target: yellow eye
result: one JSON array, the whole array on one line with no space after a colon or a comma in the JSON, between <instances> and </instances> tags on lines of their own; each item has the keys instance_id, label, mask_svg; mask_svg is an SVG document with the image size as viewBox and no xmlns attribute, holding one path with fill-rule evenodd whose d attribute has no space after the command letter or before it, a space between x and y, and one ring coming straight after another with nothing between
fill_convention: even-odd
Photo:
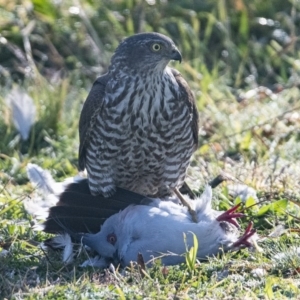
<instances>
[{"instance_id":1,"label":"yellow eye","mask_svg":"<svg viewBox=\"0 0 300 300\"><path fill-rule=\"evenodd\" d=\"M152 50L156 52L160 50L161 49L161 45L157 43L154 43L152 46Z\"/></svg>"}]
</instances>

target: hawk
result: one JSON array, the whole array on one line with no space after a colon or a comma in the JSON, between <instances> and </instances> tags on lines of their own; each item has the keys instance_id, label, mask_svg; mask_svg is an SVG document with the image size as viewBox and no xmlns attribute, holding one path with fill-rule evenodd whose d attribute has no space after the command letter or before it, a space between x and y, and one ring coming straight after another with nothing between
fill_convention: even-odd
<instances>
[{"instance_id":1,"label":"hawk","mask_svg":"<svg viewBox=\"0 0 300 300\"><path fill-rule=\"evenodd\" d=\"M92 195L97 195L101 194L106 197L113 195L117 187L124 188L142 195L156 197L164 197L170 194L184 183L186 172L191 156L197 147L198 139L198 114L193 95L187 83L178 71L167 66L171 59L181 62L182 56L172 40L167 36L157 33L141 33L126 38L117 48L113 56L107 73L99 77L95 82L83 106L80 118L79 127L80 142L79 151L79 170L87 170L90 190Z\"/></svg>"}]
</instances>

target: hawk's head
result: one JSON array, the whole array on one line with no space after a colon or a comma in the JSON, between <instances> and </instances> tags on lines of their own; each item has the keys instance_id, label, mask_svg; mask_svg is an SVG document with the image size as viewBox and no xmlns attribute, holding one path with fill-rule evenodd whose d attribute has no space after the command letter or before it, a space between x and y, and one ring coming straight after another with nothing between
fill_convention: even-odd
<instances>
[{"instance_id":1,"label":"hawk's head","mask_svg":"<svg viewBox=\"0 0 300 300\"><path fill-rule=\"evenodd\" d=\"M176 60L181 62L182 56L172 40L167 36L157 33L141 33L129 37L122 41L116 50L111 62L111 66L116 65L117 69L124 68L129 71L147 72L155 69L158 70L163 70L167 65L170 60Z\"/></svg>"}]
</instances>

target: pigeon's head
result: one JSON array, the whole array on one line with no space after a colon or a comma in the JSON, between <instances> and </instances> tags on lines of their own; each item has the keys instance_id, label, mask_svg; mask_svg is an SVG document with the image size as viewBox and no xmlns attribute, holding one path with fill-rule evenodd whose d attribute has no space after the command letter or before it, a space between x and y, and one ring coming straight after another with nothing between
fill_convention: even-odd
<instances>
[{"instance_id":1,"label":"pigeon's head","mask_svg":"<svg viewBox=\"0 0 300 300\"><path fill-rule=\"evenodd\" d=\"M93 234L84 234L83 239L82 238L83 244L88 246L94 250L100 255L107 258L115 259L118 254L117 250L118 248L118 234L116 226L113 225L116 224L117 213L105 221L99 233Z\"/></svg>"},{"instance_id":2,"label":"pigeon's head","mask_svg":"<svg viewBox=\"0 0 300 300\"><path fill-rule=\"evenodd\" d=\"M126 253L128 247L135 238L132 232L136 228L133 224L140 225L135 219L141 220L138 218L140 217L139 212L141 207L149 208L145 210L147 211L152 208L142 205L138 205L136 206L130 205L122 211L113 215L106 220L103 224L99 233L93 234L84 234L82 238L82 243L88 246L94 250L102 257L109 260L114 263L118 264L123 262L124 253Z\"/></svg>"},{"instance_id":3,"label":"pigeon's head","mask_svg":"<svg viewBox=\"0 0 300 300\"><path fill-rule=\"evenodd\" d=\"M168 37L162 34L153 32L151 33L142 33L131 36L125 39L120 44L116 50L111 62L111 67L118 69L126 68L126 70L130 72L130 70L145 74L153 70L164 70L170 60L176 60L181 62L182 58L181 54L172 40Z\"/></svg>"}]
</instances>

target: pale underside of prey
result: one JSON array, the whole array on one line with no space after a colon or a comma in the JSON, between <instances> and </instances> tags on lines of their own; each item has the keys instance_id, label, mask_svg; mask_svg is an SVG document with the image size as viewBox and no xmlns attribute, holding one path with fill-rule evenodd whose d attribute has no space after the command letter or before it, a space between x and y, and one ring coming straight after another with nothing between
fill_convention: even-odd
<instances>
[{"instance_id":1,"label":"pale underside of prey","mask_svg":"<svg viewBox=\"0 0 300 300\"><path fill-rule=\"evenodd\" d=\"M138 253L142 255L146 263L152 263L154 258L161 258L163 265L172 265L180 263L185 260L184 256L185 250L193 245L193 237L192 232L196 235L199 245L197 257L202 260L207 258L229 250L245 246L251 246L251 241L255 232L250 226L243 236L239 238L239 231L234 225L236 216L241 218L242 214L232 212L224 213L216 211L211 208L212 191L208 186L202 196L195 201L195 209L199 222L195 223L188 212L188 209L177 204L171 201L163 201L156 199L146 201L145 205L130 205L122 211L112 216L106 220L98 233L94 234L87 234L79 235L83 244L88 246L97 252L101 257L102 266L111 262L124 266L128 266L131 261L136 261Z\"/></svg>"},{"instance_id":2,"label":"pale underside of prey","mask_svg":"<svg viewBox=\"0 0 300 300\"><path fill-rule=\"evenodd\" d=\"M146 197L118 188L116 194L108 202L106 198L100 195L96 197L91 195L88 188L88 183L86 179L79 179L70 185L58 196L58 204L50 208L49 215L45 224L44 231L52 233L68 233L80 242L96 251L101 257L98 262L93 262L94 266L106 267L111 262L125 266L129 265L131 261L137 261L137 256L140 252L146 262L151 262L152 258L161 257L164 265L171 265L183 262L186 248L193 246L193 232L196 236L199 244L197 256L202 259L233 249L245 246L251 246L255 239L254 235L255 231L249 227L241 237L238 224L235 219L244 216L236 211L237 207L224 212L215 211L211 206L212 196L212 189L207 186L202 196L193 201L188 201L197 215L198 223L193 222L187 208L178 204L178 199L170 197L168 202ZM51 177L49 173L34 165L28 165L28 173L31 181L48 193L55 193L58 185ZM60 237L52 239L52 244L67 245L64 252L69 251L64 257L70 258L72 252L71 241L68 237L68 242ZM60 190L66 187L58 186ZM127 205L133 202L137 205ZM183 239L186 234L186 241Z\"/></svg>"}]
</instances>

